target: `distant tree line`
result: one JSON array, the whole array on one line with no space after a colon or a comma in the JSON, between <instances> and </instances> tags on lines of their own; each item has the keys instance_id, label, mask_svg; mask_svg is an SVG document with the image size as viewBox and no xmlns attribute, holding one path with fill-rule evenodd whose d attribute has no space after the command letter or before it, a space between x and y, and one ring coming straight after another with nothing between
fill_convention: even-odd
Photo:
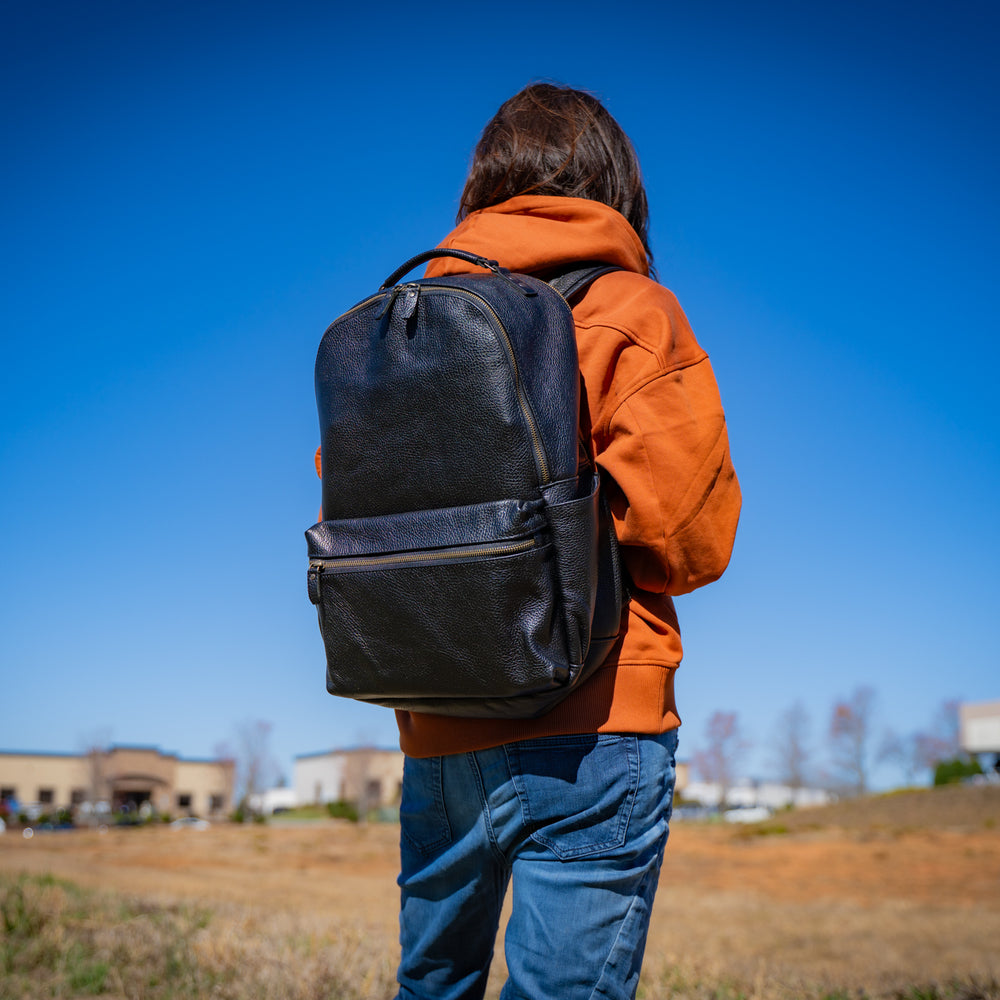
<instances>
[{"instance_id":1,"label":"distant tree line","mask_svg":"<svg viewBox=\"0 0 1000 1000\"><path fill-rule=\"evenodd\" d=\"M880 764L890 764L896 768L908 786L923 778L937 785L959 780L982 771L979 761L964 753L960 743L958 699L946 699L940 704L928 728L905 734L878 728L876 691L871 686L859 686L847 697L834 701L825 730L817 730L804 704L798 700L780 713L769 732L767 742L769 777L790 788L823 787L842 795L864 795L870 791L872 771ZM737 712L717 711L707 720L702 746L692 756L692 766L699 779L719 785L724 796L741 775L741 768L751 744L743 734Z\"/></svg>"}]
</instances>

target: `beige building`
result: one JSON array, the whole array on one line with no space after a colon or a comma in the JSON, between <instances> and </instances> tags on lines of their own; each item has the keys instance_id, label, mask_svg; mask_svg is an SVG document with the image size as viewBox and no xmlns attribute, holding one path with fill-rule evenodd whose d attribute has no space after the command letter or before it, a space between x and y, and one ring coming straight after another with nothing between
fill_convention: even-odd
<instances>
[{"instance_id":1,"label":"beige building","mask_svg":"<svg viewBox=\"0 0 1000 1000\"><path fill-rule=\"evenodd\" d=\"M378 808L398 807L401 795L404 756L400 750L359 747L297 756L294 762L294 782L295 800L299 805L322 804L339 801L352 803L363 812Z\"/></svg>"},{"instance_id":2,"label":"beige building","mask_svg":"<svg viewBox=\"0 0 1000 1000\"><path fill-rule=\"evenodd\" d=\"M19 811L33 813L82 808L89 810L103 803L114 812L139 809L147 801L158 813L175 815L224 816L232 807L234 762L230 760L186 760L151 747L116 746L106 750L76 755L67 754L0 752L0 800L6 803L15 802Z\"/></svg>"},{"instance_id":3,"label":"beige building","mask_svg":"<svg viewBox=\"0 0 1000 1000\"><path fill-rule=\"evenodd\" d=\"M691 784L690 769L690 762L677 760L675 764L675 793L681 793Z\"/></svg>"}]
</instances>

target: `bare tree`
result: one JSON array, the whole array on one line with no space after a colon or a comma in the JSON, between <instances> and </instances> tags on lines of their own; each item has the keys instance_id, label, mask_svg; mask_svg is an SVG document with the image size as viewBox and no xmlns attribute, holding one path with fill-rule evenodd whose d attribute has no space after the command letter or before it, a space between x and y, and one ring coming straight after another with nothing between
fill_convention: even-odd
<instances>
[{"instance_id":1,"label":"bare tree","mask_svg":"<svg viewBox=\"0 0 1000 1000\"><path fill-rule=\"evenodd\" d=\"M270 740L271 724L263 720L244 721L236 727L233 752L230 756L236 761L236 777L237 799L239 804L248 805L250 799L263 791L276 775L278 769L270 750Z\"/></svg>"},{"instance_id":2,"label":"bare tree","mask_svg":"<svg viewBox=\"0 0 1000 1000\"><path fill-rule=\"evenodd\" d=\"M235 804L234 796L237 766L234 754L230 743L225 741L215 744L213 752L218 770L220 794L222 798L222 809L232 809Z\"/></svg>"},{"instance_id":3,"label":"bare tree","mask_svg":"<svg viewBox=\"0 0 1000 1000\"><path fill-rule=\"evenodd\" d=\"M801 701L797 701L779 716L771 737L771 762L778 780L792 789L801 789L807 784L812 754L810 739L811 724L809 716Z\"/></svg>"},{"instance_id":4,"label":"bare tree","mask_svg":"<svg viewBox=\"0 0 1000 1000\"><path fill-rule=\"evenodd\" d=\"M705 733L707 748L696 752L693 758L693 767L703 780L718 785L720 789L719 805L724 808L729 791L737 777L738 763L749 746L740 729L737 714L717 711L708 720Z\"/></svg>"},{"instance_id":5,"label":"bare tree","mask_svg":"<svg viewBox=\"0 0 1000 1000\"><path fill-rule=\"evenodd\" d=\"M859 686L847 700L838 701L833 708L829 732L830 751L835 780L843 790L858 795L866 794L869 787L869 780L872 732L875 712L876 696L874 689L868 686Z\"/></svg>"},{"instance_id":6,"label":"bare tree","mask_svg":"<svg viewBox=\"0 0 1000 1000\"><path fill-rule=\"evenodd\" d=\"M87 772L86 801L90 803L88 809L109 798L110 791L107 786L106 763L111 740L110 730L105 727L96 730L80 738L81 756L85 757Z\"/></svg>"},{"instance_id":7,"label":"bare tree","mask_svg":"<svg viewBox=\"0 0 1000 1000\"><path fill-rule=\"evenodd\" d=\"M887 761L900 768L907 783L912 784L920 772L932 772L940 762L961 757L959 714L959 700L948 699L941 702L932 721L930 729L901 736L890 730L884 735L877 754L877 759Z\"/></svg>"},{"instance_id":8,"label":"bare tree","mask_svg":"<svg viewBox=\"0 0 1000 1000\"><path fill-rule=\"evenodd\" d=\"M909 786L914 783L917 773L923 768L920 762L921 752L919 746L920 734L912 734L901 736L889 728L884 734L876 754L876 760L889 763L899 768L903 775L904 783Z\"/></svg>"},{"instance_id":9,"label":"bare tree","mask_svg":"<svg viewBox=\"0 0 1000 1000\"><path fill-rule=\"evenodd\" d=\"M915 737L915 754L919 767L931 771L941 762L963 756L960 737L959 699L946 699L939 704L930 731L918 732Z\"/></svg>"}]
</instances>

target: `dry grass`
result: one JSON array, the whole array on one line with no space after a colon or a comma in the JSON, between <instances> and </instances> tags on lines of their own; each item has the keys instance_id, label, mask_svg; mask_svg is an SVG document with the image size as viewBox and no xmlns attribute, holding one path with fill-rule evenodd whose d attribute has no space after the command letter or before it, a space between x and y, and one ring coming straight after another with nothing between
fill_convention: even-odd
<instances>
[{"instance_id":1,"label":"dry grass","mask_svg":"<svg viewBox=\"0 0 1000 1000\"><path fill-rule=\"evenodd\" d=\"M140 1000L247 1000L251 998L293 1000L341 1000L392 995L395 967L388 952L372 945L362 927L332 926L307 914L273 913L224 904L207 907L180 902L162 903L82 889L47 877L0 877L4 933L0 943L0 999L31 1000L41 997L99 996Z\"/></svg>"},{"instance_id":2,"label":"dry grass","mask_svg":"<svg viewBox=\"0 0 1000 1000\"><path fill-rule=\"evenodd\" d=\"M101 995L112 1000L182 1000L199 997L239 1000L359 1000L393 995L396 954L396 828L326 822L293 827L214 827L206 832L149 829L40 835L27 842L12 832L0 838L0 973L0 1000ZM1000 794L985 798L904 795L865 804L793 815L755 830L675 824L651 927L640 997L646 1000L862 1000L1000 1000L1000 835L994 822ZM488 995L496 997L503 982L503 960L498 956Z\"/></svg>"}]
</instances>

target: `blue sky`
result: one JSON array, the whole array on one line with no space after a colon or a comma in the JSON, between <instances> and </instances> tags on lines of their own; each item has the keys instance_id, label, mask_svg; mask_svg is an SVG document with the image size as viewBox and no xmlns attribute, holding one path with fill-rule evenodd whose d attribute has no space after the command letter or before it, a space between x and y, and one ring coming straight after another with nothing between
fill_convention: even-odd
<instances>
[{"instance_id":1,"label":"blue sky","mask_svg":"<svg viewBox=\"0 0 1000 1000\"><path fill-rule=\"evenodd\" d=\"M927 728L943 698L1000 698L997 493L1000 485L995 379L1000 353L995 309L1000 11L991 0L952 3L738 4L528 5L343 8L335 4L39 3L0 10L3 157L2 358L0 378L0 748L73 752L95 734L203 757L249 718L272 722L272 749L287 774L294 755L357 742L395 743L393 714L326 696L322 648L305 589L304 531L318 506L312 364L326 324L376 286L401 261L448 232L477 133L502 100L531 80L548 78L597 92L633 138L643 163L652 213L651 237L661 280L677 294L717 370L746 504L731 568L721 582L677 602L688 653L678 678L684 754L697 749L712 711L736 711L753 746L745 770L765 774L769 734L779 713L800 699L811 714L820 751L832 703L864 683L879 692L879 727Z\"/></svg>"}]
</instances>

